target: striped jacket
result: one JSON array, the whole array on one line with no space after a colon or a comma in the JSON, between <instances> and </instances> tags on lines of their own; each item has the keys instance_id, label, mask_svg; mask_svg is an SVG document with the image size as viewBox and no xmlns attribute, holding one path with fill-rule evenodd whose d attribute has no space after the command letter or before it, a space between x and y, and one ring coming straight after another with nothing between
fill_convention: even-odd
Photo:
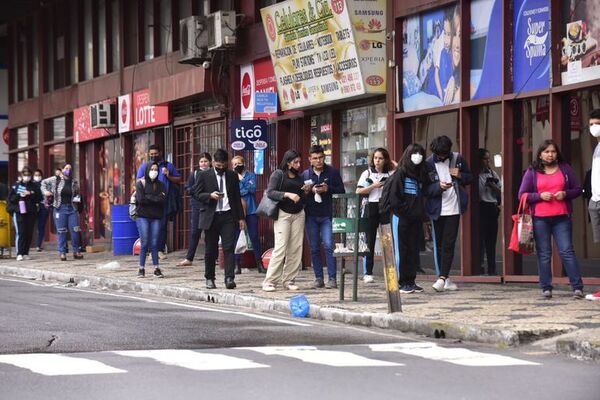
<instances>
[{"instance_id":1,"label":"striped jacket","mask_svg":"<svg viewBox=\"0 0 600 400\"><path fill-rule=\"evenodd\" d=\"M59 179L55 176L45 179L41 183L41 187L42 193L45 197L45 192L50 192L54 195L53 203L53 207L56 209L61 206L61 193L65 183L65 179ZM78 181L72 178L72 198L80 194Z\"/></svg>"}]
</instances>

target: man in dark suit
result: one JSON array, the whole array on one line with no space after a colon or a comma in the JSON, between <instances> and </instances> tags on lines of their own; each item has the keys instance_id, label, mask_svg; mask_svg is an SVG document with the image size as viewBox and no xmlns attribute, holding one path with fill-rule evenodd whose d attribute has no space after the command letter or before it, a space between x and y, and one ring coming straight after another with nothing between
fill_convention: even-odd
<instances>
[{"instance_id":1,"label":"man in dark suit","mask_svg":"<svg viewBox=\"0 0 600 400\"><path fill-rule=\"evenodd\" d=\"M227 289L233 289L237 286L234 281L235 273L235 266L234 253L238 230L245 230L245 219L242 206L239 185L239 179L236 172L227 169L228 161L228 154L224 149L220 149L215 152L213 160L213 167L201 173L198 177L193 197L200 202L198 229L205 230L205 268L206 288L215 290L215 263L218 256L218 242L221 237L225 263L225 285Z\"/></svg>"}]
</instances>

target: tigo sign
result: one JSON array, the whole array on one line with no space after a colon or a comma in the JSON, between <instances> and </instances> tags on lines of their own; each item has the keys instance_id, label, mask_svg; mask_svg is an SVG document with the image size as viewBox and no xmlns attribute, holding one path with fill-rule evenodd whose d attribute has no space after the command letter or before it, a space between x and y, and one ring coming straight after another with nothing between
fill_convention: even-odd
<instances>
[{"instance_id":1,"label":"tigo sign","mask_svg":"<svg viewBox=\"0 0 600 400\"><path fill-rule=\"evenodd\" d=\"M231 148L236 151L247 150L262 150L268 148L268 134L266 121L262 120L231 120L230 135Z\"/></svg>"}]
</instances>

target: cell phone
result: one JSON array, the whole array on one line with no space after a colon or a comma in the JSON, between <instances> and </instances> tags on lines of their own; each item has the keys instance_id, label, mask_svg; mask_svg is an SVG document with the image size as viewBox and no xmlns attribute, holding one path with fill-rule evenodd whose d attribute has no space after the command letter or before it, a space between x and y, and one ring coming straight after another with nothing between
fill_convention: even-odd
<instances>
[{"instance_id":1,"label":"cell phone","mask_svg":"<svg viewBox=\"0 0 600 400\"><path fill-rule=\"evenodd\" d=\"M382 177L380 180L380 182L383 182L387 180L387 177Z\"/></svg>"},{"instance_id":2,"label":"cell phone","mask_svg":"<svg viewBox=\"0 0 600 400\"><path fill-rule=\"evenodd\" d=\"M220 197L224 197L225 193L224 195L224 192L218 192L218 194Z\"/></svg>"}]
</instances>

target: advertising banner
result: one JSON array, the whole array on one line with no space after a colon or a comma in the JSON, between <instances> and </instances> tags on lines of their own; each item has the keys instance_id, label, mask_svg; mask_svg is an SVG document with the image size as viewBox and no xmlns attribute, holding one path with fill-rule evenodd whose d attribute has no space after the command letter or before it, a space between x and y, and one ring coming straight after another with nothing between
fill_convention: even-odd
<instances>
[{"instance_id":1,"label":"advertising banner","mask_svg":"<svg viewBox=\"0 0 600 400\"><path fill-rule=\"evenodd\" d=\"M357 45L359 59L364 80L365 88L367 93L386 93L386 48L385 44L386 40L386 14L387 0L351 0L347 2L350 12L350 16Z\"/></svg>"},{"instance_id":2,"label":"advertising banner","mask_svg":"<svg viewBox=\"0 0 600 400\"><path fill-rule=\"evenodd\" d=\"M247 120L235 119L231 121L230 130L230 138L231 148L236 151L249 150L265 150L269 145L267 123L265 120Z\"/></svg>"},{"instance_id":3,"label":"advertising banner","mask_svg":"<svg viewBox=\"0 0 600 400\"><path fill-rule=\"evenodd\" d=\"M479 99L500 96L502 91L502 0L474 0L471 4L471 51L470 94L471 99Z\"/></svg>"},{"instance_id":4,"label":"advertising banner","mask_svg":"<svg viewBox=\"0 0 600 400\"><path fill-rule=\"evenodd\" d=\"M269 57L250 64L245 64L240 67L240 77L241 115L242 119L267 118L273 118L277 116L278 109L277 94L277 85L272 63Z\"/></svg>"},{"instance_id":5,"label":"advertising banner","mask_svg":"<svg viewBox=\"0 0 600 400\"><path fill-rule=\"evenodd\" d=\"M563 32L561 62L561 76L562 84L570 84L600 78L600 49L599 45L600 37L600 2L596 0L580 0L576 2L562 2L564 19L566 23Z\"/></svg>"},{"instance_id":6,"label":"advertising banner","mask_svg":"<svg viewBox=\"0 0 600 400\"><path fill-rule=\"evenodd\" d=\"M134 125L133 123L134 130L152 127L155 126L164 125L169 123L169 109L168 105L155 105L157 106L150 105L150 94L148 88L134 93L133 95Z\"/></svg>"},{"instance_id":7,"label":"advertising banner","mask_svg":"<svg viewBox=\"0 0 600 400\"><path fill-rule=\"evenodd\" d=\"M514 28L513 81L513 92L517 93L548 88L550 84L551 39L550 30L550 9L549 0L515 0L513 23Z\"/></svg>"},{"instance_id":8,"label":"advertising banner","mask_svg":"<svg viewBox=\"0 0 600 400\"><path fill-rule=\"evenodd\" d=\"M278 91L282 110L288 110L303 108L326 102L365 94L365 89L346 0L289 0L260 10L277 82Z\"/></svg>"},{"instance_id":9,"label":"advertising banner","mask_svg":"<svg viewBox=\"0 0 600 400\"><path fill-rule=\"evenodd\" d=\"M120 96L118 98L117 114L118 118L118 129L119 133L128 132L133 129L133 122L131 116L131 101L132 97L130 93L126 95Z\"/></svg>"},{"instance_id":10,"label":"advertising banner","mask_svg":"<svg viewBox=\"0 0 600 400\"><path fill-rule=\"evenodd\" d=\"M74 143L79 143L97 139L110 136L117 133L117 129L115 127L109 128L91 128L91 122L90 105L74 109L73 114L73 131ZM99 103L116 104L116 98L105 100Z\"/></svg>"},{"instance_id":11,"label":"advertising banner","mask_svg":"<svg viewBox=\"0 0 600 400\"><path fill-rule=\"evenodd\" d=\"M428 12L408 18L403 21L402 49L403 55L402 98L403 108L405 112L458 103L460 98L460 66L461 60L460 37L460 22L461 18L458 6L450 6Z\"/></svg>"},{"instance_id":12,"label":"advertising banner","mask_svg":"<svg viewBox=\"0 0 600 400\"><path fill-rule=\"evenodd\" d=\"M245 64L240 67L240 93L241 99L240 103L241 111L241 119L254 119L254 109L255 87L254 70L252 64Z\"/></svg>"}]
</instances>

